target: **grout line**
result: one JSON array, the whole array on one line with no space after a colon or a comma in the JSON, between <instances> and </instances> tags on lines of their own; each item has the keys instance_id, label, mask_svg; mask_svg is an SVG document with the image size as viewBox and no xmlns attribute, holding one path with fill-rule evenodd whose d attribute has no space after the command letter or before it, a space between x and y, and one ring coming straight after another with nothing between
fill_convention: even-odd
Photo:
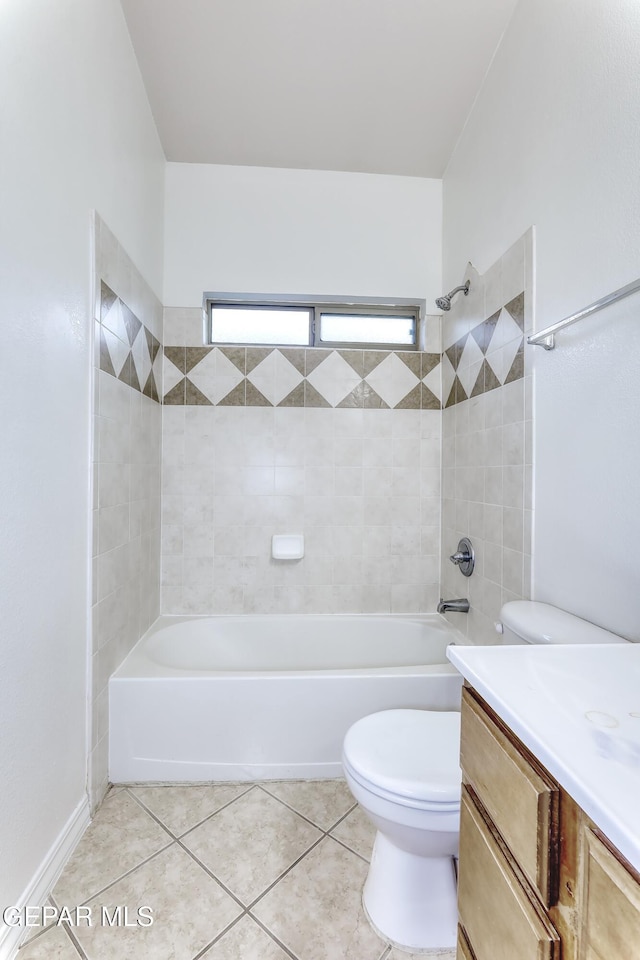
<instances>
[{"instance_id":1,"label":"grout line","mask_svg":"<svg viewBox=\"0 0 640 960\"><path fill-rule=\"evenodd\" d=\"M328 828L326 829L302 813L289 803L276 795L272 794L262 782L255 785L273 799L278 801L301 818L326 834L335 827L357 807L357 802L344 814Z\"/></svg>"},{"instance_id":2,"label":"grout line","mask_svg":"<svg viewBox=\"0 0 640 960\"><path fill-rule=\"evenodd\" d=\"M82 959L83 960L87 960L87 956L78 940L70 928L65 931Z\"/></svg>"},{"instance_id":3,"label":"grout line","mask_svg":"<svg viewBox=\"0 0 640 960\"><path fill-rule=\"evenodd\" d=\"M191 960L200 960L211 948L215 944L221 940L242 918L248 915L246 910L232 921L218 934L200 951Z\"/></svg>"},{"instance_id":4,"label":"grout line","mask_svg":"<svg viewBox=\"0 0 640 960\"><path fill-rule=\"evenodd\" d=\"M277 797L273 798L278 800L295 813L299 815L303 819L315 826L322 831L325 838L327 837L335 841L344 848L358 857L370 866L370 860L351 847L344 841L334 836L331 832L351 814L358 806L357 802L329 828L325 830L302 815L294 808ZM261 790L265 788L260 785ZM306 853L302 855L307 856Z\"/></svg>"},{"instance_id":5,"label":"grout line","mask_svg":"<svg viewBox=\"0 0 640 960\"><path fill-rule=\"evenodd\" d=\"M291 951L265 924L252 914L248 912L248 914L255 923L293 960L299 960L298 956Z\"/></svg>"},{"instance_id":6,"label":"grout line","mask_svg":"<svg viewBox=\"0 0 640 960\"><path fill-rule=\"evenodd\" d=\"M139 799L135 794L131 793L127 789L127 792L131 798L135 802L141 807L143 811L149 815L168 835L172 840L176 840L177 838L169 828Z\"/></svg>"},{"instance_id":7,"label":"grout line","mask_svg":"<svg viewBox=\"0 0 640 960\"><path fill-rule=\"evenodd\" d=\"M311 825L322 831L323 835L320 839L329 838L333 840L355 855L368 865L370 865L370 860L351 847L345 842L334 836L331 832L351 814L358 806L356 801L347 812L340 817L330 828L326 830L319 826L290 805L277 796L273 796L262 784L257 784L258 788L264 791L270 797L278 801ZM299 863L319 841L311 847L274 882L261 896L267 892L294 866ZM250 908L255 904L251 903Z\"/></svg>"},{"instance_id":8,"label":"grout line","mask_svg":"<svg viewBox=\"0 0 640 960\"><path fill-rule=\"evenodd\" d=\"M292 812L311 825L325 834L327 831L309 818L296 809L290 804L269 792L262 784L258 784L258 788L264 792L269 797L275 800L284 806Z\"/></svg>"},{"instance_id":9,"label":"grout line","mask_svg":"<svg viewBox=\"0 0 640 960\"><path fill-rule=\"evenodd\" d=\"M368 865L370 866L371 861L366 859L362 854L350 847L347 843L332 835L328 835L329 839L331 839L356 856Z\"/></svg>"},{"instance_id":10,"label":"grout line","mask_svg":"<svg viewBox=\"0 0 640 960\"><path fill-rule=\"evenodd\" d=\"M323 834L292 863L257 897L249 903L247 909L252 910L255 905L268 893L295 867L314 849L326 838L326 834Z\"/></svg>"},{"instance_id":11,"label":"grout line","mask_svg":"<svg viewBox=\"0 0 640 960\"><path fill-rule=\"evenodd\" d=\"M366 863L370 862L359 854L339 842L326 831L319 827L278 798L272 796L266 788L263 792L272 799L276 800L321 832L321 835L270 884L253 900L246 904L229 888L225 885L219 877L182 842L187 835L197 828L195 827L185 833L176 841L186 853L240 905L245 911L249 911L316 847L327 837L337 842ZM333 829L353 811L357 805L357 802L340 818L333 825L330 829ZM251 788L263 789L260 784L254 784ZM250 791L248 790L240 796L244 796ZM226 806L230 805L236 801L232 800ZM216 815L212 814L207 820Z\"/></svg>"},{"instance_id":12,"label":"grout line","mask_svg":"<svg viewBox=\"0 0 640 960\"><path fill-rule=\"evenodd\" d=\"M31 936L25 939L19 944L18 951L21 951L24 947L29 946L38 939L55 928L56 924L54 922L40 928L37 933L32 934Z\"/></svg>"},{"instance_id":13,"label":"grout line","mask_svg":"<svg viewBox=\"0 0 640 960\"><path fill-rule=\"evenodd\" d=\"M171 841L133 867L110 882L105 886L89 896L77 905L82 906L86 905L92 900L104 893L120 881L131 875L141 867L145 865L169 849L176 841Z\"/></svg>"},{"instance_id":14,"label":"grout line","mask_svg":"<svg viewBox=\"0 0 640 960\"><path fill-rule=\"evenodd\" d=\"M333 830L341 823L358 807L357 801L353 806L330 827L326 832L328 834Z\"/></svg>"},{"instance_id":15,"label":"grout line","mask_svg":"<svg viewBox=\"0 0 640 960\"><path fill-rule=\"evenodd\" d=\"M245 913L248 909L247 905L242 902L239 897L216 876L201 860L178 839L176 842L179 847L199 866L241 907Z\"/></svg>"},{"instance_id":16,"label":"grout line","mask_svg":"<svg viewBox=\"0 0 640 960\"><path fill-rule=\"evenodd\" d=\"M87 960L86 955L78 942L70 930L70 924L65 922L60 924L53 922L44 927L28 939L21 943L18 949L17 958L19 960L22 950L31 946L34 942L57 929L62 929L71 940L74 947L78 953L82 960ZM57 909L60 908L50 895L51 904Z\"/></svg>"},{"instance_id":17,"label":"grout line","mask_svg":"<svg viewBox=\"0 0 640 960\"><path fill-rule=\"evenodd\" d=\"M249 793L255 788L256 784L251 783L246 790L245 790L236 797L228 801L190 828L182 833L176 836L176 839L182 839L187 836L205 823L210 820L223 810L227 808Z\"/></svg>"},{"instance_id":18,"label":"grout line","mask_svg":"<svg viewBox=\"0 0 640 960\"><path fill-rule=\"evenodd\" d=\"M106 803L110 802L114 797L123 792L123 788L110 786L107 791L107 792L103 798L100 802L99 809ZM108 640L104 642L110 642Z\"/></svg>"},{"instance_id":19,"label":"grout line","mask_svg":"<svg viewBox=\"0 0 640 960\"><path fill-rule=\"evenodd\" d=\"M87 904L96 897L101 896L105 891L109 889L121 880L129 876L140 867L149 862L161 853L165 851L174 843L176 839L170 831L149 811L130 793L127 787L124 787L118 792L125 793L145 811L163 830L168 836L170 841L127 871L121 874L112 881L83 900L77 905L82 906ZM51 894L52 904L57 905Z\"/></svg>"},{"instance_id":20,"label":"grout line","mask_svg":"<svg viewBox=\"0 0 640 960\"><path fill-rule=\"evenodd\" d=\"M164 831L169 834L172 840L179 840L191 833L203 824L212 819L216 814L230 806L250 791L253 787L253 784L249 789L223 804L211 813L195 824L183 833L175 833L147 806L142 798L137 796L132 792L131 797L141 806L144 811L149 814Z\"/></svg>"}]
</instances>

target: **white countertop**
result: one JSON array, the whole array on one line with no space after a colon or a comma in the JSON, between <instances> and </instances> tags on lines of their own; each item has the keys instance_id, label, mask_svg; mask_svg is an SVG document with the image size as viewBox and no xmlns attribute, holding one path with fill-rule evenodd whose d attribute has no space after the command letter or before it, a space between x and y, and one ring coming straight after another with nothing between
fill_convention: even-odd
<instances>
[{"instance_id":1,"label":"white countertop","mask_svg":"<svg viewBox=\"0 0 640 960\"><path fill-rule=\"evenodd\" d=\"M574 799L636 869L640 870L640 644L622 643L601 645L515 646L449 646L447 653L450 661Z\"/></svg>"}]
</instances>

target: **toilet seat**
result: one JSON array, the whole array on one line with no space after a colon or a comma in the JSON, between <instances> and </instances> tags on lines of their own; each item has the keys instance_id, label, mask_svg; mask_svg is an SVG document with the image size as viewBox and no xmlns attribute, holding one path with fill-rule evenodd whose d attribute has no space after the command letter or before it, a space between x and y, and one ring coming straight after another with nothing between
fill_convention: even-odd
<instances>
[{"instance_id":1,"label":"toilet seat","mask_svg":"<svg viewBox=\"0 0 640 960\"><path fill-rule=\"evenodd\" d=\"M403 805L426 810L453 811L459 809L461 792L461 771L459 765L460 713L399 709L379 712L365 717L355 723L348 731L344 743L343 762L349 773L361 786L380 797Z\"/></svg>"}]
</instances>

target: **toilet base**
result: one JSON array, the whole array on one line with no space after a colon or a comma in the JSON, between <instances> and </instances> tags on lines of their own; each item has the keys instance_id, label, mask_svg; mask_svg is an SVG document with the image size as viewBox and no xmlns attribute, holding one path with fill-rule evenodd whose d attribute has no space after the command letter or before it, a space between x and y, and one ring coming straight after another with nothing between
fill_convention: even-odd
<instances>
[{"instance_id":1,"label":"toilet base","mask_svg":"<svg viewBox=\"0 0 640 960\"><path fill-rule=\"evenodd\" d=\"M449 950L455 948L457 929L457 895L454 862L452 857L425 857L412 854L398 848L384 834L377 832L371 862L363 894L363 904L369 920L378 933L398 947L410 951L426 951Z\"/></svg>"}]
</instances>

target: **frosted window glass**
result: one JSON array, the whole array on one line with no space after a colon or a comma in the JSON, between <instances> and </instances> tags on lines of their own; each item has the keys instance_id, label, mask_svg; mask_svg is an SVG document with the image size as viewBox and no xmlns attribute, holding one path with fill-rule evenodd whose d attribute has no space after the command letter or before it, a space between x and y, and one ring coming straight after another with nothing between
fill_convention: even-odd
<instances>
[{"instance_id":1,"label":"frosted window glass","mask_svg":"<svg viewBox=\"0 0 640 960\"><path fill-rule=\"evenodd\" d=\"M392 316L368 316L361 314L348 315L342 314L321 314L320 323L320 338L322 342L334 342L411 345L415 343L415 321L412 317Z\"/></svg>"},{"instance_id":2,"label":"frosted window glass","mask_svg":"<svg viewBox=\"0 0 640 960\"><path fill-rule=\"evenodd\" d=\"M291 309L255 307L247 309L213 305L211 312L211 342L216 343L276 344L309 345L310 313L309 309Z\"/></svg>"}]
</instances>

